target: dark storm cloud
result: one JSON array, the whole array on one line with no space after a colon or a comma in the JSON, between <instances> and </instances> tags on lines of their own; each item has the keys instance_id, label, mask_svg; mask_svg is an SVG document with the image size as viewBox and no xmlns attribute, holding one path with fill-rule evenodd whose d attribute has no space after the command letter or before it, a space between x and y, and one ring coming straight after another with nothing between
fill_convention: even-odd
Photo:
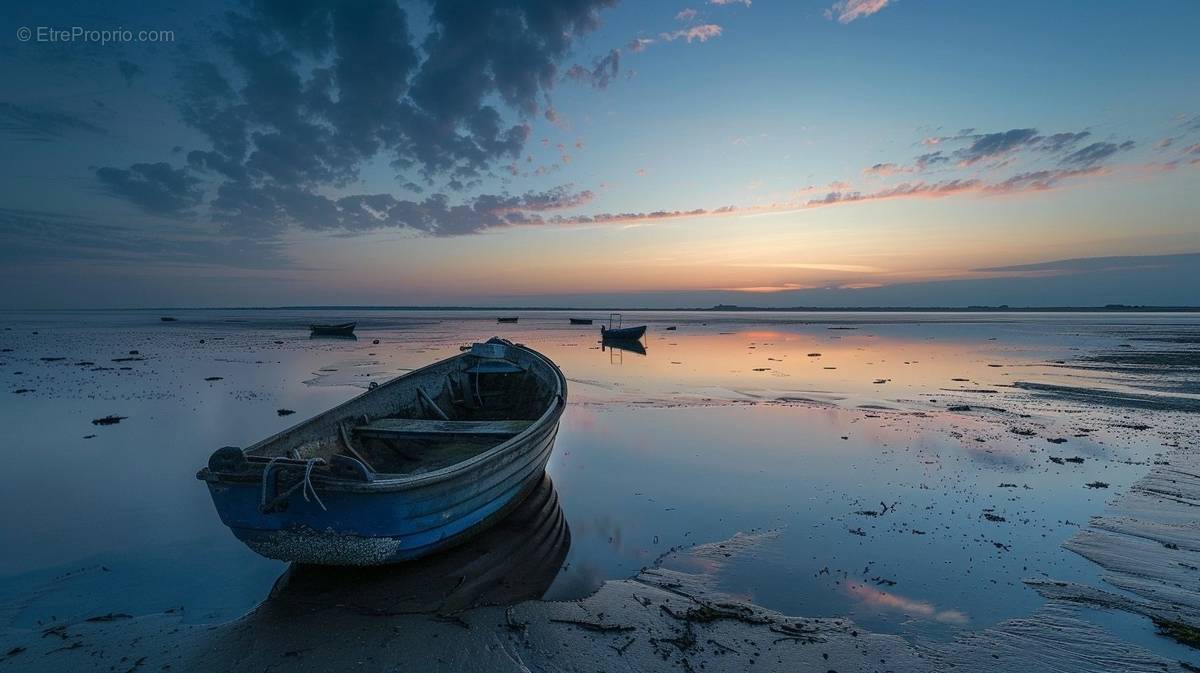
<instances>
[{"instance_id":1,"label":"dark storm cloud","mask_svg":"<svg viewBox=\"0 0 1200 673\"><path fill-rule=\"evenodd\" d=\"M514 212L498 216L480 200L508 198L483 196L452 206L439 194L419 202L395 201L382 219L344 212L335 201L317 193L322 187L344 187L358 179L361 167L380 158L431 185L440 180L452 192L472 188L499 161L519 158L531 132L527 122L559 77L559 65L576 37L598 26L598 11L616 0L571 0L549 3L538 0L433 0L428 34L419 39L411 33L408 13L393 0L364 0L360 2L256 0L240 12L230 13L214 38L217 57L188 64L182 72L180 110L183 121L202 133L212 146L188 152L189 167L217 182L211 203L213 216L228 229L268 237L291 225L315 228L405 226L437 235L475 231L516 221ZM145 188L133 167L97 173L111 192L163 207L186 206ZM618 67L616 51L596 64L597 85L606 84Z\"/></svg>"},{"instance_id":2,"label":"dark storm cloud","mask_svg":"<svg viewBox=\"0 0 1200 673\"><path fill-rule=\"evenodd\" d=\"M605 56L597 60L590 69L578 64L574 65L566 71L565 76L570 79L602 90L607 87L609 83L619 75L620 50L613 49Z\"/></svg>"},{"instance_id":3,"label":"dark storm cloud","mask_svg":"<svg viewBox=\"0 0 1200 673\"><path fill-rule=\"evenodd\" d=\"M64 112L34 108L7 102L0 102L0 133L17 140L48 141L58 139L71 132L85 132L99 134L106 134L104 129L79 117Z\"/></svg>"},{"instance_id":4,"label":"dark storm cloud","mask_svg":"<svg viewBox=\"0 0 1200 673\"><path fill-rule=\"evenodd\" d=\"M1119 144L1111 142L1095 142L1063 157L1060 163L1067 165L1086 167L1096 166L1119 152L1130 149L1134 146L1134 141L1126 141Z\"/></svg>"},{"instance_id":5,"label":"dark storm cloud","mask_svg":"<svg viewBox=\"0 0 1200 673\"><path fill-rule=\"evenodd\" d=\"M96 176L107 191L114 195L125 198L148 213L156 215L176 215L183 214L199 203L203 195L199 185L200 181L183 169L175 169L165 162L133 164L129 169L101 168L96 171Z\"/></svg>"}]
</instances>

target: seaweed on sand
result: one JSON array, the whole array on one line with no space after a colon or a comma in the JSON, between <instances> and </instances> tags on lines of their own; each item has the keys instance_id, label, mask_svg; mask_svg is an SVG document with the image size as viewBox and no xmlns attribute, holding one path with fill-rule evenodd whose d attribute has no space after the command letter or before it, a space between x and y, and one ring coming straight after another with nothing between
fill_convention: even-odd
<instances>
[{"instance_id":1,"label":"seaweed on sand","mask_svg":"<svg viewBox=\"0 0 1200 673\"><path fill-rule=\"evenodd\" d=\"M1159 634L1170 638L1182 644L1195 648L1200 650L1200 628L1180 621L1160 617L1153 620Z\"/></svg>"}]
</instances>

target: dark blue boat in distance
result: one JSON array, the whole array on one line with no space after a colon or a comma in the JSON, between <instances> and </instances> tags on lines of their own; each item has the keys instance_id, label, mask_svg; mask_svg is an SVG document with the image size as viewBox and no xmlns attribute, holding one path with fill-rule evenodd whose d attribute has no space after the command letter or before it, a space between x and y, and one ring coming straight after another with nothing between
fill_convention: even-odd
<instances>
[{"instance_id":1,"label":"dark blue boat in distance","mask_svg":"<svg viewBox=\"0 0 1200 673\"><path fill-rule=\"evenodd\" d=\"M601 325L601 336L603 341L635 341L639 340L644 336L646 329L645 325L630 327L622 327L622 315L618 313L610 314L608 327Z\"/></svg>"},{"instance_id":2,"label":"dark blue boat in distance","mask_svg":"<svg viewBox=\"0 0 1200 673\"><path fill-rule=\"evenodd\" d=\"M248 547L268 558L311 564L369 566L416 559L462 542L502 519L541 481L566 403L566 380L555 364L534 350L494 338L465 352L394 379L313 418L247 448L225 447L216 451L196 476L207 483L219 516Z\"/></svg>"},{"instance_id":3,"label":"dark blue boat in distance","mask_svg":"<svg viewBox=\"0 0 1200 673\"><path fill-rule=\"evenodd\" d=\"M310 325L311 334L315 336L353 336L354 331L357 324L356 322L348 322L337 324L316 324Z\"/></svg>"}]
</instances>

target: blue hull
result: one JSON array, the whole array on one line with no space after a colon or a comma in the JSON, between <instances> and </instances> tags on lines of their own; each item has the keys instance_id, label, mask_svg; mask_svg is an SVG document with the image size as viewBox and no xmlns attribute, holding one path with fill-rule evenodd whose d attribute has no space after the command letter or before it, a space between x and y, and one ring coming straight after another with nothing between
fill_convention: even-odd
<instances>
[{"instance_id":1,"label":"blue hull","mask_svg":"<svg viewBox=\"0 0 1200 673\"><path fill-rule=\"evenodd\" d=\"M267 463L236 459L233 468L220 462L230 450L221 450L197 476L206 482L219 517L241 541L258 553L269 558L308 564L358 566L380 565L417 559L462 542L504 518L542 481L565 404L565 380L553 364L522 348L526 361L548 365L559 390L541 417L528 428L491 449L443 469L416 475L335 472L327 466L315 472L309 462L312 479L296 477L278 478ZM379 393L372 391L325 414L356 416L361 405L374 404ZM302 436L310 421L276 437ZM438 374L449 360L426 369ZM403 385L403 376L379 390ZM295 476L295 460L286 467Z\"/></svg>"},{"instance_id":2,"label":"blue hull","mask_svg":"<svg viewBox=\"0 0 1200 673\"><path fill-rule=\"evenodd\" d=\"M208 483L220 519L249 547L267 558L324 565L378 565L416 559L464 541L506 515L541 480L555 439L552 431L537 448L469 484L436 484L430 487L389 491L319 491L326 510L296 492L289 498L285 511L265 514L260 511L261 485L255 484Z\"/></svg>"}]
</instances>

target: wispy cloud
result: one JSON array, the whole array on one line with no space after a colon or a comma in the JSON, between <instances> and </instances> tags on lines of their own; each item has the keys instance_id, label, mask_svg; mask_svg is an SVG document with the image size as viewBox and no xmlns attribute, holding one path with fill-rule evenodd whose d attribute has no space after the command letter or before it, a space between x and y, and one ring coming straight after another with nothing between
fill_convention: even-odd
<instances>
[{"instance_id":1,"label":"wispy cloud","mask_svg":"<svg viewBox=\"0 0 1200 673\"><path fill-rule=\"evenodd\" d=\"M690 43L694 41L705 42L711 39L718 37L722 34L722 26L715 24L702 24L670 32L665 32L660 34L660 38L666 41L673 41L679 39L683 39Z\"/></svg>"},{"instance_id":2,"label":"wispy cloud","mask_svg":"<svg viewBox=\"0 0 1200 673\"><path fill-rule=\"evenodd\" d=\"M749 8L752 4L752 0L708 0L709 4L721 6L741 4Z\"/></svg>"},{"instance_id":3,"label":"wispy cloud","mask_svg":"<svg viewBox=\"0 0 1200 673\"><path fill-rule=\"evenodd\" d=\"M890 4L890 0L840 0L825 11L826 19L836 19L839 23L846 24L879 12Z\"/></svg>"},{"instance_id":4,"label":"wispy cloud","mask_svg":"<svg viewBox=\"0 0 1200 673\"><path fill-rule=\"evenodd\" d=\"M606 88L610 82L618 76L620 68L620 50L612 49L604 56L596 60L590 69L578 64L571 66L563 75L568 79L600 89Z\"/></svg>"},{"instance_id":5,"label":"wispy cloud","mask_svg":"<svg viewBox=\"0 0 1200 673\"><path fill-rule=\"evenodd\" d=\"M676 20L687 22L695 18L697 14L697 10L690 8L685 8L675 15Z\"/></svg>"},{"instance_id":6,"label":"wispy cloud","mask_svg":"<svg viewBox=\"0 0 1200 673\"><path fill-rule=\"evenodd\" d=\"M635 53L639 53L643 51L654 42L654 38L637 37L632 39L626 44L626 48L630 51Z\"/></svg>"}]
</instances>

